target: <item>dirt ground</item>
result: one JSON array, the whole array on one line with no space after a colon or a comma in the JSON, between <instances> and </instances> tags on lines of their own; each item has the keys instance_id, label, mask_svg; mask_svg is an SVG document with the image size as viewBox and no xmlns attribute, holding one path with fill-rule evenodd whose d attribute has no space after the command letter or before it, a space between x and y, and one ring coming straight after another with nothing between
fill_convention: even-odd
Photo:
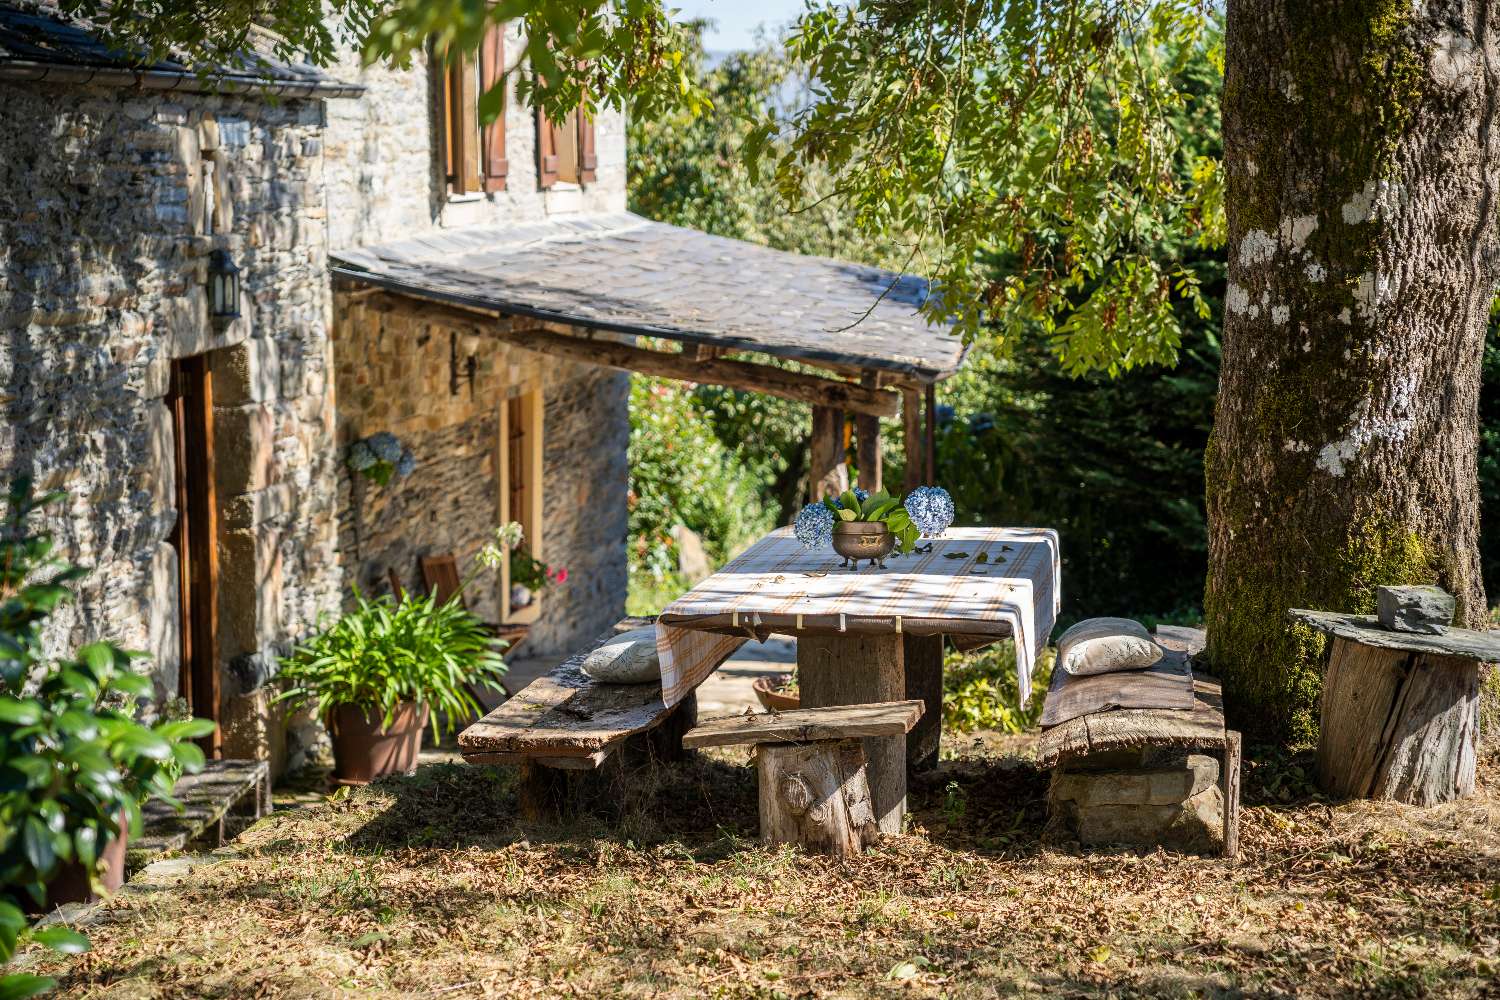
<instances>
[{"instance_id":1,"label":"dirt ground","mask_svg":"<svg viewBox=\"0 0 1500 1000\"><path fill-rule=\"evenodd\" d=\"M62 976L61 995L72 997L608 997L1351 996L1500 996L1500 772L1488 765L1476 798L1432 809L1322 802L1307 781L1307 758L1259 757L1246 763L1242 858L1237 863L1166 853L1089 853L1041 842L1046 778L1029 760L1029 739L979 736L949 742L961 756L912 790L911 832L844 864L756 844L755 783L744 752L701 755L673 766L643 761L582 793L583 805L611 807L562 826L533 827L517 821L511 771L442 762L349 794L304 796L305 806L268 817L214 862L146 882L109 902L86 926L94 950L74 960L35 955L35 969Z\"/></svg>"}]
</instances>

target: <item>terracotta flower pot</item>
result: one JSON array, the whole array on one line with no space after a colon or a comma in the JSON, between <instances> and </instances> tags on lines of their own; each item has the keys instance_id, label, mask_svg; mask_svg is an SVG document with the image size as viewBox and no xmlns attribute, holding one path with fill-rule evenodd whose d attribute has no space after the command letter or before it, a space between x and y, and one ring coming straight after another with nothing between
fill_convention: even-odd
<instances>
[{"instance_id":1,"label":"terracotta flower pot","mask_svg":"<svg viewBox=\"0 0 1500 1000\"><path fill-rule=\"evenodd\" d=\"M87 902L96 898L85 867L76 860L60 866L46 885L47 902L46 909L50 910L65 904ZM105 845L100 855L102 862L99 872L102 884L107 894L113 894L124 882L128 832L127 818L123 812L119 817L120 834Z\"/></svg>"},{"instance_id":2,"label":"terracotta flower pot","mask_svg":"<svg viewBox=\"0 0 1500 1000\"><path fill-rule=\"evenodd\" d=\"M389 728L382 728L383 713L359 706L343 705L334 709L328 721L335 756L335 778L340 784L361 785L388 774L409 773L416 767L423 729L427 724L429 713L426 704L404 703L396 709Z\"/></svg>"},{"instance_id":3,"label":"terracotta flower pot","mask_svg":"<svg viewBox=\"0 0 1500 1000\"><path fill-rule=\"evenodd\" d=\"M772 677L757 677L752 683L752 687L758 699L765 709L778 711L788 711L800 708L800 695L776 690L788 679L788 675L779 675Z\"/></svg>"}]
</instances>

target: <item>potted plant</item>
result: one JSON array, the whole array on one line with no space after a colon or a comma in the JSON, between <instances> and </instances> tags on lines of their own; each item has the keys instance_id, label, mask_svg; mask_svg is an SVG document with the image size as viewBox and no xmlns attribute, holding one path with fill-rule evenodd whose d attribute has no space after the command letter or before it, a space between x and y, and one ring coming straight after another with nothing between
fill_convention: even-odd
<instances>
[{"instance_id":1,"label":"potted plant","mask_svg":"<svg viewBox=\"0 0 1500 1000\"><path fill-rule=\"evenodd\" d=\"M532 604L541 591L550 585L565 583L569 573L565 567L554 568L536 558L525 548L513 547L510 556L510 573L511 589L509 597L511 610L519 610Z\"/></svg>"},{"instance_id":2,"label":"potted plant","mask_svg":"<svg viewBox=\"0 0 1500 1000\"><path fill-rule=\"evenodd\" d=\"M136 719L136 700L151 695L152 682L132 667L142 657L102 642L84 646L71 657L49 658L43 653L41 636L47 617L72 594L69 587L84 571L51 558L52 536L27 530L31 513L59 495L32 499L30 482L22 478L11 485L6 519L0 526L0 946L0 961L14 945L14 935L5 929L21 911L39 912L62 903L87 899L98 889L112 890L122 883L126 838L141 831L141 803L154 797L175 803L170 794L178 776L201 769L204 754L190 741L214 731L209 720L181 719L148 726Z\"/></svg>"},{"instance_id":3,"label":"potted plant","mask_svg":"<svg viewBox=\"0 0 1500 1000\"><path fill-rule=\"evenodd\" d=\"M845 560L844 565L857 566L861 559L868 559L872 565L883 566L885 558L896 548L904 554L912 550L920 536L901 500L881 491L870 493L848 490L836 498L825 498L824 505L834 516L832 527L832 547Z\"/></svg>"},{"instance_id":4,"label":"potted plant","mask_svg":"<svg viewBox=\"0 0 1500 1000\"><path fill-rule=\"evenodd\" d=\"M408 595L399 602L390 594L370 599L355 588L355 607L294 649L281 663L279 681L284 689L277 700L312 706L328 728L333 743L336 779L342 784L364 784L385 774L410 772L415 767L423 728L431 721L435 738L440 735L439 716L450 733L458 720L479 714L471 685L497 684L506 669L500 652L504 644L492 638L485 624L463 607L462 592L481 570L498 566L499 542L482 550L478 567L443 604L433 596Z\"/></svg>"},{"instance_id":5,"label":"potted plant","mask_svg":"<svg viewBox=\"0 0 1500 1000\"><path fill-rule=\"evenodd\" d=\"M764 709L776 711L788 711L800 708L800 692L796 672L757 677L752 683L752 688Z\"/></svg>"}]
</instances>

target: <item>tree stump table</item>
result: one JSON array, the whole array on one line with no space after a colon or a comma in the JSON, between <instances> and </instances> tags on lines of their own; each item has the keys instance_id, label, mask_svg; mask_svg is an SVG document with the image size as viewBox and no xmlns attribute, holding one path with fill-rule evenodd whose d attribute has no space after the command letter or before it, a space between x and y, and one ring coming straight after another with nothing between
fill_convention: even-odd
<instances>
[{"instance_id":1,"label":"tree stump table","mask_svg":"<svg viewBox=\"0 0 1500 1000\"><path fill-rule=\"evenodd\" d=\"M1373 616L1294 609L1288 612L1293 619L1332 636L1332 648L1323 687L1317 769L1320 787L1340 797L1384 799L1429 806L1473 793L1478 742L1480 663L1500 661L1500 634L1446 627L1438 634L1424 634L1385 627Z\"/></svg>"},{"instance_id":2,"label":"tree stump table","mask_svg":"<svg viewBox=\"0 0 1500 1000\"><path fill-rule=\"evenodd\" d=\"M758 778L761 839L766 844L795 843L811 851L843 857L858 854L884 832L879 823L870 785L864 741L905 737L924 712L922 700L805 709L739 716L707 721L684 734L684 748L753 744Z\"/></svg>"}]
</instances>

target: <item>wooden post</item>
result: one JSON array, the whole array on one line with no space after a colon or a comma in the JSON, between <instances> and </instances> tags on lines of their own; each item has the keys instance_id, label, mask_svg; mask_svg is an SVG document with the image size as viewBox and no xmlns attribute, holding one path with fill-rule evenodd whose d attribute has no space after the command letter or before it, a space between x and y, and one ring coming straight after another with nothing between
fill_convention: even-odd
<instances>
[{"instance_id":1,"label":"wooden post","mask_svg":"<svg viewBox=\"0 0 1500 1000\"><path fill-rule=\"evenodd\" d=\"M809 850L841 857L859 855L865 846L878 840L879 831L872 808L864 752L858 739L785 744L757 744L755 756L758 774L761 839L764 844L795 843Z\"/></svg>"},{"instance_id":2,"label":"wooden post","mask_svg":"<svg viewBox=\"0 0 1500 1000\"><path fill-rule=\"evenodd\" d=\"M1478 720L1479 664L1473 659L1373 646L1336 636L1324 684L1321 729L1317 763L1320 787L1336 796L1394 800L1419 805L1430 805L1473 794L1475 778Z\"/></svg>"},{"instance_id":3,"label":"wooden post","mask_svg":"<svg viewBox=\"0 0 1500 1000\"><path fill-rule=\"evenodd\" d=\"M843 438L844 420L843 411L827 407L813 406L812 413L811 457L809 476L812 503L826 496L836 496L848 489L847 472L844 462L845 454Z\"/></svg>"},{"instance_id":4,"label":"wooden post","mask_svg":"<svg viewBox=\"0 0 1500 1000\"><path fill-rule=\"evenodd\" d=\"M902 701L905 697L903 637L893 632L888 634L858 633L818 634L803 633L798 636L797 653L802 705L807 708ZM864 738L864 751L868 764L867 774L876 820L883 834L898 834L902 831L907 786L906 763L906 734Z\"/></svg>"},{"instance_id":5,"label":"wooden post","mask_svg":"<svg viewBox=\"0 0 1500 1000\"><path fill-rule=\"evenodd\" d=\"M858 486L870 492L880 491L883 487L882 451L880 433L880 420L876 415L858 414L855 418L857 443ZM862 377L861 384L873 390L879 388L877 375L870 373Z\"/></svg>"},{"instance_id":6,"label":"wooden post","mask_svg":"<svg viewBox=\"0 0 1500 1000\"><path fill-rule=\"evenodd\" d=\"M905 697L909 700L922 700L925 712L907 737L907 765L911 771L924 771L934 769L939 762L943 687L943 638L941 634L923 636L904 634Z\"/></svg>"},{"instance_id":7,"label":"wooden post","mask_svg":"<svg viewBox=\"0 0 1500 1000\"><path fill-rule=\"evenodd\" d=\"M1242 756L1241 734L1236 731L1226 731L1221 776L1221 790L1223 801L1223 856L1232 859L1238 856L1239 846L1240 778Z\"/></svg>"},{"instance_id":8,"label":"wooden post","mask_svg":"<svg viewBox=\"0 0 1500 1000\"><path fill-rule=\"evenodd\" d=\"M928 384L925 391L926 412L925 429L924 468L925 479L928 484L936 485L936 457L935 450L936 418L935 385Z\"/></svg>"},{"instance_id":9,"label":"wooden post","mask_svg":"<svg viewBox=\"0 0 1500 1000\"><path fill-rule=\"evenodd\" d=\"M921 415L921 395L916 389L902 388L903 445L905 469L902 492L908 493L925 482L925 444L922 436Z\"/></svg>"}]
</instances>

